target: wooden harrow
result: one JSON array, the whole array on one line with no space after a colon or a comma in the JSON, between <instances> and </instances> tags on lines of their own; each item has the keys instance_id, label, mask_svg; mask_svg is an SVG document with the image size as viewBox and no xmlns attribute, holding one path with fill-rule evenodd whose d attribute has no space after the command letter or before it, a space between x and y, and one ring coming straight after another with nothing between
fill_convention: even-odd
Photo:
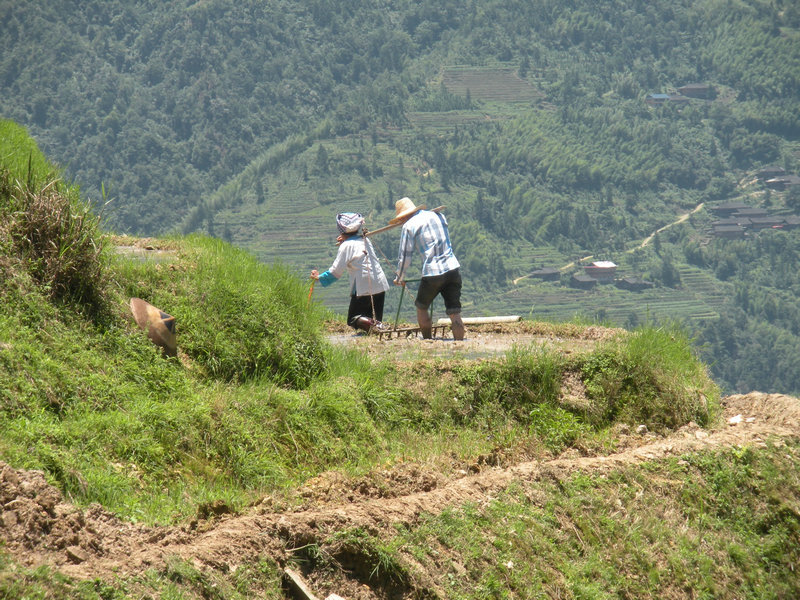
<instances>
[{"instance_id":1,"label":"wooden harrow","mask_svg":"<svg viewBox=\"0 0 800 600\"><path fill-rule=\"evenodd\" d=\"M420 327L408 327L388 329L374 328L369 332L379 336L379 339L392 339L392 337L398 338L404 335L406 338L414 336L421 331ZM446 330L450 327L446 325L432 325L432 336L435 337L438 335L443 336Z\"/></svg>"}]
</instances>

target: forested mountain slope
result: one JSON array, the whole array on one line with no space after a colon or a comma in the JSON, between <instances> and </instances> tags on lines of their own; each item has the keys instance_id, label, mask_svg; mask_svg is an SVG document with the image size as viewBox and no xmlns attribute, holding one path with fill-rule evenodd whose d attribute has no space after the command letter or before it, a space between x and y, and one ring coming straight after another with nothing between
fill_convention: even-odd
<instances>
[{"instance_id":1,"label":"forested mountain slope","mask_svg":"<svg viewBox=\"0 0 800 600\"><path fill-rule=\"evenodd\" d=\"M775 192L753 177L759 168L774 165L797 175L800 126L800 10L794 2L687 1L395 2L385 6L366 2L112 2L0 3L0 115L23 124L91 198L101 202L103 186L112 200L105 214L111 227L136 234L201 230L224 237L268 260L283 260L299 273L326 266L332 255L333 217L338 210L363 210L371 227L385 224L400 194L430 206L446 205L467 283L467 308L474 313L506 311L563 319L577 314L632 326L648 318L678 318L694 332L720 383L727 389L796 392L800 386L796 257L800 251L798 230L750 230L742 241L713 237L711 207L737 200L785 220L800 212L800 186ZM561 268L588 256L618 263L619 273L652 281L656 287L634 295L610 285L583 291L569 286L580 262L562 271L560 282L543 282L527 276L539 267ZM675 94L683 85L709 84L704 97L648 103L649 94ZM390 270L397 238L387 234L378 241ZM347 293L343 286L323 296L328 304L341 307ZM648 240L648 236L696 209L689 218Z\"/></svg>"},{"instance_id":2,"label":"forested mountain slope","mask_svg":"<svg viewBox=\"0 0 800 600\"><path fill-rule=\"evenodd\" d=\"M111 222L122 228L139 232L161 231L211 189L242 168L251 156L344 106L361 83L381 114L402 113L401 98L391 98L391 87L379 79L385 71L399 72L409 49L406 36L395 24L405 13L368 7L369 3L329 2L192 2L170 3L117 1L65 2L54 5L8 1L1 3L3 56L2 75L4 116L28 125L48 151L53 152L88 190L98 193L102 182L120 202ZM370 107L360 107L366 119Z\"/></svg>"}]
</instances>

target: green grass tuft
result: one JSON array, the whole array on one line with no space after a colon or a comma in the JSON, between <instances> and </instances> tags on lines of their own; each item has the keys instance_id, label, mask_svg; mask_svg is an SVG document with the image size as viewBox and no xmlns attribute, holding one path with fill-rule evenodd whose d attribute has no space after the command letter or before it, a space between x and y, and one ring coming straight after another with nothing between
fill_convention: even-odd
<instances>
[{"instance_id":1,"label":"green grass tuft","mask_svg":"<svg viewBox=\"0 0 800 600\"><path fill-rule=\"evenodd\" d=\"M290 387L304 387L327 370L327 361L321 338L321 310L307 303L307 287L280 265L262 265L253 256L221 241L192 235L180 241L173 242L179 263L175 269L122 258L114 266L127 297L140 297L176 317L180 336L180 347L208 377L228 382L241 382L263 378Z\"/></svg>"},{"instance_id":2,"label":"green grass tuft","mask_svg":"<svg viewBox=\"0 0 800 600\"><path fill-rule=\"evenodd\" d=\"M578 367L592 402L591 417L595 422L608 424L616 421L644 423L656 430L673 429L692 421L700 425L709 425L718 413L718 389L709 376L705 367L694 355L689 338L678 325L653 326L646 324L631 334L607 342L597 351L579 359Z\"/></svg>"},{"instance_id":3,"label":"green grass tuft","mask_svg":"<svg viewBox=\"0 0 800 600\"><path fill-rule=\"evenodd\" d=\"M24 131L3 120L0 124L0 151L5 158L0 164L0 246L5 260L0 261L0 269L5 270L4 282L10 282L10 271L14 268L24 271L53 299L71 301L98 317L103 313L105 296L102 263L102 238L99 234L99 219L88 206L80 201L77 188L68 186L59 179L57 172L47 166L35 145L25 142ZM21 160L27 152L27 167Z\"/></svg>"}]
</instances>

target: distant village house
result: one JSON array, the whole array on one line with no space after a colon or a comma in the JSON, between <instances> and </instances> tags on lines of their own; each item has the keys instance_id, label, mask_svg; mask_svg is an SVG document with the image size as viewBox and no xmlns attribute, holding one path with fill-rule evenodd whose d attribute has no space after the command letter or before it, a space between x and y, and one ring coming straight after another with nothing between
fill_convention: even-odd
<instances>
[{"instance_id":1,"label":"distant village house","mask_svg":"<svg viewBox=\"0 0 800 600\"><path fill-rule=\"evenodd\" d=\"M766 216L764 217L755 217L751 219L750 227L754 230L758 230L772 228L782 228L785 222L784 218L773 216Z\"/></svg>"},{"instance_id":2,"label":"distant village house","mask_svg":"<svg viewBox=\"0 0 800 600\"><path fill-rule=\"evenodd\" d=\"M669 98L669 94L648 94L645 100L645 103L652 106L664 104Z\"/></svg>"},{"instance_id":3,"label":"distant village house","mask_svg":"<svg viewBox=\"0 0 800 600\"><path fill-rule=\"evenodd\" d=\"M591 289L595 287L598 283L597 279L587 275L575 273L570 280L570 285L577 288L584 289Z\"/></svg>"},{"instance_id":4,"label":"distant village house","mask_svg":"<svg viewBox=\"0 0 800 600\"><path fill-rule=\"evenodd\" d=\"M746 235L746 229L738 224L732 225L712 225L712 233L714 237L726 239L743 239Z\"/></svg>"},{"instance_id":5,"label":"distant village house","mask_svg":"<svg viewBox=\"0 0 800 600\"><path fill-rule=\"evenodd\" d=\"M712 85L701 83L693 83L682 86L677 89L678 93L689 98L708 99L713 99L715 96L715 90Z\"/></svg>"},{"instance_id":6,"label":"distant village house","mask_svg":"<svg viewBox=\"0 0 800 600\"><path fill-rule=\"evenodd\" d=\"M786 191L796 186L800 185L800 176L794 175L786 175L779 177L773 178L766 181L765 184L768 188L779 191Z\"/></svg>"},{"instance_id":7,"label":"distant village house","mask_svg":"<svg viewBox=\"0 0 800 600\"><path fill-rule=\"evenodd\" d=\"M713 214L722 218L729 217L738 211L750 208L750 205L740 202L728 202L714 206L709 209Z\"/></svg>"},{"instance_id":8,"label":"distant village house","mask_svg":"<svg viewBox=\"0 0 800 600\"><path fill-rule=\"evenodd\" d=\"M751 219L754 218L765 217L768 215L767 210L759 207L747 207L749 208L744 208L737 211L732 215L735 218L742 218L742 217Z\"/></svg>"},{"instance_id":9,"label":"distant village house","mask_svg":"<svg viewBox=\"0 0 800 600\"><path fill-rule=\"evenodd\" d=\"M550 267L546 267L537 270L531 273L531 277L538 278L547 281L559 280L561 273L559 269Z\"/></svg>"},{"instance_id":10,"label":"distant village house","mask_svg":"<svg viewBox=\"0 0 800 600\"><path fill-rule=\"evenodd\" d=\"M584 270L585 274L599 282L612 282L616 273L617 265L610 261L596 261L588 265L584 266Z\"/></svg>"},{"instance_id":11,"label":"distant village house","mask_svg":"<svg viewBox=\"0 0 800 600\"><path fill-rule=\"evenodd\" d=\"M795 229L800 227L800 217L795 215L791 215L784 218L783 229Z\"/></svg>"},{"instance_id":12,"label":"distant village house","mask_svg":"<svg viewBox=\"0 0 800 600\"><path fill-rule=\"evenodd\" d=\"M711 232L714 237L728 239L744 239L749 231L753 232L772 229L794 229L800 227L800 217L795 215L781 216L771 215L763 208L749 206L739 202L731 202L708 208L711 212L720 218L711 223ZM797 181L800 185L800 176Z\"/></svg>"},{"instance_id":13,"label":"distant village house","mask_svg":"<svg viewBox=\"0 0 800 600\"><path fill-rule=\"evenodd\" d=\"M740 217L734 216L729 218L721 219L717 220L712 223L712 227L731 226L735 226L748 227L751 223L751 219L746 217Z\"/></svg>"},{"instance_id":14,"label":"distant village house","mask_svg":"<svg viewBox=\"0 0 800 600\"><path fill-rule=\"evenodd\" d=\"M774 166L767 166L758 170L755 175L757 179L761 181L765 181L771 179L784 176L786 173L784 167Z\"/></svg>"},{"instance_id":15,"label":"distant village house","mask_svg":"<svg viewBox=\"0 0 800 600\"><path fill-rule=\"evenodd\" d=\"M615 284L618 288L630 291L640 291L654 287L654 283L634 276L629 276L616 280Z\"/></svg>"}]
</instances>

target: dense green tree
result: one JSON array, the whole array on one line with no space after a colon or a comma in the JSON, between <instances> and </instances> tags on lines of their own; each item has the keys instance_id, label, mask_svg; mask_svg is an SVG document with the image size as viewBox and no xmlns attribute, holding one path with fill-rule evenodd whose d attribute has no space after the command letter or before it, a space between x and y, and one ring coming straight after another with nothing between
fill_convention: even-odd
<instances>
[{"instance_id":1,"label":"dense green tree","mask_svg":"<svg viewBox=\"0 0 800 600\"><path fill-rule=\"evenodd\" d=\"M760 364L767 355L762 388L798 390L792 360L775 351L796 352L799 322L796 231L765 232L737 242L710 238L710 216L702 210L683 226L662 231L646 249L631 247L700 203L744 198L783 215L800 211L800 191L774 192L767 199L761 186L748 187L755 169L775 162L796 173L795 145L800 135L800 13L793 2L557 0L403 0L387 4L362 1L219 0L181 5L148 1L96 0L32 3L0 0L0 115L25 125L91 200L113 199L104 212L109 228L140 234L214 229L247 247L264 247L264 231L279 226L275 216L302 193L319 200L305 214L318 216L319 206L347 200L373 207L375 220L391 214L398 196L406 193L457 209L451 228L472 290L483 300L504 296L511 279L527 269L519 248L538 257L621 256L666 287L688 285L694 268L715 287L713 304L720 317L697 325L709 345L715 375L731 389L759 383ZM652 106L644 102L648 93L669 93L692 81L713 83L709 99ZM486 85L479 75L503 72L527 97L502 96L506 85ZM742 369L752 357L759 368ZM393 243L379 241L389 254ZM458 73L474 78L458 83Z\"/></svg>"}]
</instances>

